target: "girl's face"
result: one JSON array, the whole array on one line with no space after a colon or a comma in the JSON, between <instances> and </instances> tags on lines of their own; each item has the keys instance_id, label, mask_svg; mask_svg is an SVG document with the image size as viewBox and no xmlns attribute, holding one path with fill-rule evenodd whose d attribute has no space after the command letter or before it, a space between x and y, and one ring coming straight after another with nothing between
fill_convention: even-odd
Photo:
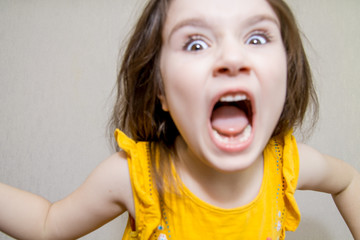
<instances>
[{"instance_id":1,"label":"girl's face","mask_svg":"<svg viewBox=\"0 0 360 240\"><path fill-rule=\"evenodd\" d=\"M164 95L159 96L164 110L169 111L192 156L215 169L226 172L242 170L248 167L262 156L262 152L272 134L282 111L285 99L287 70L286 61L286 55L281 37L278 18L266 0L173 0L170 6L163 31L163 43L161 55L160 67L165 91Z\"/></svg>"}]
</instances>

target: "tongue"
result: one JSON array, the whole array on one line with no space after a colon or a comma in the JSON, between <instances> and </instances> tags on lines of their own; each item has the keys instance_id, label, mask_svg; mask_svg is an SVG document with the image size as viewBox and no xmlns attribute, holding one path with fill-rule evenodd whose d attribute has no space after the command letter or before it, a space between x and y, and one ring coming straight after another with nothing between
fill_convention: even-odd
<instances>
[{"instance_id":1,"label":"tongue","mask_svg":"<svg viewBox=\"0 0 360 240\"><path fill-rule=\"evenodd\" d=\"M213 112L211 120L212 128L218 132L219 134L229 136L235 136L241 133L246 127L249 123L248 119L244 111L234 106L226 105L219 107L213 111Z\"/></svg>"}]
</instances>

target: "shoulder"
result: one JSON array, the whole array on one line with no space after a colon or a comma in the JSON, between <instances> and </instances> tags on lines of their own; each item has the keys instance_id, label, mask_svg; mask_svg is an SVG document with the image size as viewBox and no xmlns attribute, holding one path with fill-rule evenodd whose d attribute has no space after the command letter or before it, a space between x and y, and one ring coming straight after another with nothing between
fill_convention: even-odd
<instances>
[{"instance_id":1,"label":"shoulder","mask_svg":"<svg viewBox=\"0 0 360 240\"><path fill-rule=\"evenodd\" d=\"M300 163L300 167L298 185L298 189L311 190L317 185L321 183L323 177L326 171L326 161L324 157L320 152L313 148L307 145L299 142L297 146L298 148Z\"/></svg>"},{"instance_id":2,"label":"shoulder","mask_svg":"<svg viewBox=\"0 0 360 240\"><path fill-rule=\"evenodd\" d=\"M304 190L311 190L324 192L328 193L335 194L343 190L348 184L351 180L351 176L354 174L354 169L349 165L343 161L334 157L324 154L313 148L305 144L299 143L298 145L298 149L300 161L300 167L298 185L297 189Z\"/></svg>"},{"instance_id":3,"label":"shoulder","mask_svg":"<svg viewBox=\"0 0 360 240\"><path fill-rule=\"evenodd\" d=\"M128 165L127 156L125 152L121 151L113 154L102 162L94 171L91 175L96 178L99 184L103 185L107 190L113 197L113 201L122 206L130 212L133 212L134 207L133 204L133 200L131 184Z\"/></svg>"},{"instance_id":4,"label":"shoulder","mask_svg":"<svg viewBox=\"0 0 360 240\"><path fill-rule=\"evenodd\" d=\"M68 229L62 232L71 236L80 236L113 219L125 211L133 212L133 206L131 185L127 165L127 158L125 153L115 153L100 163L87 178L83 184L72 193L65 198L53 204L51 212L52 217L56 219L56 223L59 229ZM76 229L72 228L76 221ZM75 229L71 232L69 229ZM73 239L75 237L66 237Z\"/></svg>"}]
</instances>

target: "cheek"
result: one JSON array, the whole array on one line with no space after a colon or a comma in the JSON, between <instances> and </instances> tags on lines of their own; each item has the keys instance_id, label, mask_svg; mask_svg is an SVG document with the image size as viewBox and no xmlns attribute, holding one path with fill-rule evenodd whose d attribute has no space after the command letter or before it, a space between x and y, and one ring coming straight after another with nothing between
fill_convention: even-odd
<instances>
[{"instance_id":1,"label":"cheek","mask_svg":"<svg viewBox=\"0 0 360 240\"><path fill-rule=\"evenodd\" d=\"M207 119L207 109L205 105L205 85L203 74L199 73L194 67L187 64L182 64L178 61L177 63L169 64L164 64L163 79L166 100L169 108L169 112L174 122L180 133L188 143L190 138L193 139L193 133L204 126Z\"/></svg>"},{"instance_id":2,"label":"cheek","mask_svg":"<svg viewBox=\"0 0 360 240\"><path fill-rule=\"evenodd\" d=\"M286 62L283 58L279 58L277 62L278 64L270 66L263 72L264 76L272 76L269 78L264 77L262 84L264 88L263 89L262 102L267 110L269 114L274 115L275 118L279 117L282 111L285 102L287 83L287 71Z\"/></svg>"},{"instance_id":3,"label":"cheek","mask_svg":"<svg viewBox=\"0 0 360 240\"><path fill-rule=\"evenodd\" d=\"M201 77L199 75L194 69L184 64L178 63L173 64L168 64L164 65L165 71L162 72L165 94L170 110L177 110L177 108L189 111L199 102L199 90L202 89ZM176 106L176 108L173 107Z\"/></svg>"},{"instance_id":4,"label":"cheek","mask_svg":"<svg viewBox=\"0 0 360 240\"><path fill-rule=\"evenodd\" d=\"M269 93L272 96L268 96L269 101L270 105L272 101L273 101L276 107L281 108L281 112L285 101L285 100L287 84L287 78L286 71L282 72L281 74L281 72L277 75L275 75L276 77L273 82L269 87L270 88Z\"/></svg>"},{"instance_id":5,"label":"cheek","mask_svg":"<svg viewBox=\"0 0 360 240\"><path fill-rule=\"evenodd\" d=\"M287 65L286 60L284 60L282 66L284 66L280 69L282 70L279 75L278 80L277 87L277 91L279 95L280 100L282 104L282 108L285 102L286 95L287 89Z\"/></svg>"},{"instance_id":6,"label":"cheek","mask_svg":"<svg viewBox=\"0 0 360 240\"><path fill-rule=\"evenodd\" d=\"M275 95L276 99L283 103L285 100L286 91L287 85L287 66L286 55L284 51L283 54L279 54L278 59L279 60L273 62L278 64L274 64L270 70L269 68L269 72L273 77L271 86L273 94ZM279 52L283 52L280 49Z\"/></svg>"}]
</instances>

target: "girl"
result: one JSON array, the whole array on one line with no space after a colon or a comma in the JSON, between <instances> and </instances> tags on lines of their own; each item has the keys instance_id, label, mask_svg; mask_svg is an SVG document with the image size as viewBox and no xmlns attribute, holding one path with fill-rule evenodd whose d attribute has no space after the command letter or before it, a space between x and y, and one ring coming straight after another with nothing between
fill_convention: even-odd
<instances>
[{"instance_id":1,"label":"girl","mask_svg":"<svg viewBox=\"0 0 360 240\"><path fill-rule=\"evenodd\" d=\"M293 194L296 189L310 189L330 193L348 225L355 239L360 239L359 221L360 203L360 176L353 168L341 161L322 154L304 144L297 144L291 130L302 123L307 106L312 102L316 108L316 98L313 88L309 69L294 19L286 4L280 0L171 0L154 0L149 2L137 25L126 52L118 80L118 97L112 120L112 129L119 128L114 132L121 150L100 164L80 188L63 200L52 204L42 198L6 185L0 185L0 229L18 239L74 239L86 234L126 211L129 211L129 221L123 239L284 239L286 230L294 231L299 223L300 216Z\"/></svg>"}]
</instances>

